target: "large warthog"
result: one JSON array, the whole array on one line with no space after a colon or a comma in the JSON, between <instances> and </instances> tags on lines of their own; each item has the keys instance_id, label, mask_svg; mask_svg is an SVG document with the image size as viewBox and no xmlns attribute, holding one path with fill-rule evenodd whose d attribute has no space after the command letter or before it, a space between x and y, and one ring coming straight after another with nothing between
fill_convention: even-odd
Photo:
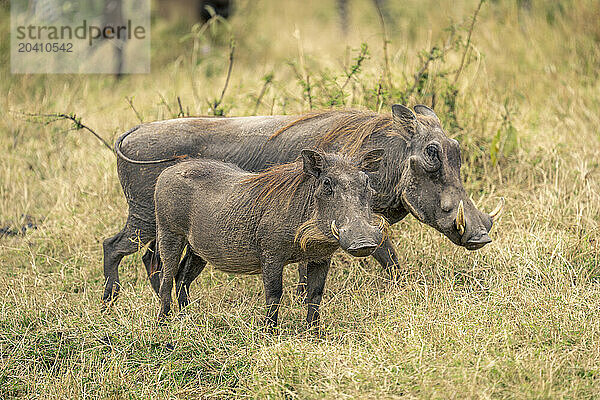
<instances>
[{"instance_id":1,"label":"large warthog","mask_svg":"<svg viewBox=\"0 0 600 400\"><path fill-rule=\"evenodd\" d=\"M248 173L231 164L206 159L187 161L168 168L161 173L156 184L155 195L158 248L164 265L160 289L161 309L159 319L163 319L170 311L173 283L185 245L197 256L200 270L208 263L225 272L251 274L262 273L267 307L267 325L275 326L277 322L278 308L282 294L282 274L285 265L296 262L309 262L307 286L308 324L315 325L318 319L318 311L332 254L340 247L354 256L366 256L371 254L383 240L384 228L383 217L375 218L371 213L372 190L367 172L374 172L378 169L383 149L369 151L358 163L342 156L304 149L298 162L277 166L259 174ZM177 291L186 290L179 285Z\"/></svg>"},{"instance_id":2,"label":"large warthog","mask_svg":"<svg viewBox=\"0 0 600 400\"><path fill-rule=\"evenodd\" d=\"M156 228L154 212L154 187L161 170L185 157L203 157L229 162L249 171L260 172L271 166L293 161L303 148L310 148L353 155L375 148L385 149L380 171L372 176L372 184L377 193L373 200L373 211L383 215L390 224L396 223L410 213L416 218L441 232L454 243L472 250L478 249L491 241L488 233L500 206L489 215L478 210L466 194L460 178L461 156L458 142L446 136L435 113L428 107L420 105L414 107L414 111L402 105L393 105L391 115L352 110L316 112L300 116L266 116L227 118L182 118L139 125L121 136L116 143L118 173L129 207L128 221L120 232L104 241L105 302L112 300L119 290L118 266L122 258L139 250L141 246L150 243L149 249L143 258L154 290L158 293L159 281L157 271L160 267L157 257L153 257ZM388 270L398 266L398 259L392 243L387 239L372 255ZM188 265L178 277L188 288L203 263L192 252L181 261ZM301 263L300 271L301 282L306 280L306 264Z\"/></svg>"}]
</instances>

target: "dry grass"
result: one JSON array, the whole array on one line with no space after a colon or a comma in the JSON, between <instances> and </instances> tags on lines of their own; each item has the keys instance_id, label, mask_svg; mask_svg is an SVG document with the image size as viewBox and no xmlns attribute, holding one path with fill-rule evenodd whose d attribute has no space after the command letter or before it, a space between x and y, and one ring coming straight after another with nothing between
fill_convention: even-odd
<instances>
[{"instance_id":1,"label":"dry grass","mask_svg":"<svg viewBox=\"0 0 600 400\"><path fill-rule=\"evenodd\" d=\"M600 398L599 134L600 110L598 3L592 0L577 2L534 1L530 13L507 0L484 3L473 34L470 60L457 84L457 128L451 128L445 104L438 107L450 135L462 141L466 187L480 207L490 210L499 195L507 199L507 210L493 233L494 243L477 252L464 251L411 217L393 227L391 234L406 265L406 284L392 286L374 261L337 256L327 285L323 306L324 338L317 339L304 332L304 309L293 298L295 278L292 267L287 272L280 334L269 338L261 332L264 301L258 277L234 277L207 269L193 286L190 310L165 328L154 324L159 305L147 282L139 253L121 263L122 298L110 314L99 313L103 280L101 241L119 230L125 219L125 202L117 180L114 156L86 133L65 132L66 124L38 125L26 122L12 111L75 112L109 140L139 122L124 98L129 96L144 121L173 117L177 95L191 114L206 114L207 101L219 96L227 67L227 39L217 42L197 66L193 61L192 42L178 42L186 31L158 20L153 29L153 73L116 80L103 76L10 76L7 40L0 42L0 149L0 225L19 226L22 213L36 217L39 227L22 237L0 238L0 398L210 398L214 397L337 398L491 398ZM235 65L224 103L226 115L251 115L266 74L275 73L258 109L259 114L308 112L308 102L287 59L311 74L313 81L333 86L333 75L340 85L355 53L347 49L336 24L334 2L280 2L264 0L242 3L231 26L238 39ZM389 24L391 80L400 88L409 86L420 65L417 52L441 41L450 22L468 21L478 2L465 0L455 2L413 1L390 5L394 23ZM351 1L353 27L347 40L351 49L368 42L371 56L346 88L346 106L377 108L374 92L383 70L380 30L370 1ZM494 135L503 129L505 110L518 135L495 166L489 158ZM454 51L431 65L430 74L457 69L462 52ZM0 33L7 38L8 13L1 9ZM316 88L312 98L319 107L326 91ZM414 93L408 101L430 103L431 98ZM381 108L387 113L394 94Z\"/></svg>"}]
</instances>

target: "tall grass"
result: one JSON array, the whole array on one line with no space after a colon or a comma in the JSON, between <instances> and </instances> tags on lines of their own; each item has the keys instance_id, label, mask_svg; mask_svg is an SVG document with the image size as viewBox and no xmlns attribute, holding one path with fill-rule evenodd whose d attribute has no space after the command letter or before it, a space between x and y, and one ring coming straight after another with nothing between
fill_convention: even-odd
<instances>
[{"instance_id":1,"label":"tall grass","mask_svg":"<svg viewBox=\"0 0 600 400\"><path fill-rule=\"evenodd\" d=\"M214 397L339 398L453 397L592 398L600 396L599 138L600 110L600 8L594 0L513 2L507 0L485 1L477 18L468 49L465 44L477 1L434 2L429 0L388 3L386 27L390 71L387 80L379 18L370 1L351 1L349 36L342 38L333 2L239 1L236 15L228 23L215 23L213 37L185 24L168 23L157 16L152 33L152 74L121 78L96 75L9 75L8 40L0 41L0 149L0 226L20 227L24 215L32 215L39 227L21 236L0 238L0 398L210 398ZM375 261L337 255L326 286L322 317L325 335L318 339L304 332L304 308L294 299L295 275L291 267L286 272L280 334L268 337L261 330L264 307L261 281L254 277L234 277L208 268L192 287L192 306L166 328L154 325L159 305L148 284L139 253L121 262L122 296L110 314L99 313L103 281L101 241L121 229L127 209L117 178L114 156L85 131L70 131L67 121L46 125L25 121L20 112L74 112L109 141L138 122L169 118L179 114L178 96L187 115L211 114L209 102L219 98L227 75L230 35L236 39L235 60L229 84L220 107L227 116L302 113L312 108L351 107L388 110L394 102L434 104L449 134L462 142L464 184L478 206L489 211L500 195L507 199L507 209L493 231L494 243L477 252L468 252L409 217L393 227L392 235L405 266L405 283L392 285ZM5 5L0 12L0 36L8 38L9 14ZM465 67L454 81L465 51Z\"/></svg>"}]
</instances>

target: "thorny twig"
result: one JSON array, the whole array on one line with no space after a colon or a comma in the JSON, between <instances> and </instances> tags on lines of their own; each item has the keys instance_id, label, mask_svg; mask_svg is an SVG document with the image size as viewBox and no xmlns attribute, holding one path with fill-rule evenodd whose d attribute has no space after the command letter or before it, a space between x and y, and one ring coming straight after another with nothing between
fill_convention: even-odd
<instances>
[{"instance_id":1,"label":"thorny twig","mask_svg":"<svg viewBox=\"0 0 600 400\"><path fill-rule=\"evenodd\" d=\"M461 62L454 79L453 85L455 85L463 69L465 61L470 45L471 38L477 16L485 0L480 0L477 8L472 18L471 24L468 33L467 41L462 57Z\"/></svg>"},{"instance_id":2,"label":"thorny twig","mask_svg":"<svg viewBox=\"0 0 600 400\"><path fill-rule=\"evenodd\" d=\"M346 72L347 79L341 87L342 92L355 74L356 75L360 70L363 61L367 58L368 52L368 47L366 43L363 43L360 50L358 55L355 60L355 63L351 67L349 72Z\"/></svg>"},{"instance_id":3,"label":"thorny twig","mask_svg":"<svg viewBox=\"0 0 600 400\"><path fill-rule=\"evenodd\" d=\"M27 117L38 118L51 118L51 120L45 121L45 125L61 120L68 120L72 121L74 125L73 129L76 130L84 129L94 135L97 139L101 141L104 146L114 153L115 152L113 148L109 143L93 130L81 122L81 118L74 114L55 113L47 114L40 114L20 112L20 114ZM39 121L33 121L36 122L41 122Z\"/></svg>"},{"instance_id":4,"label":"thorny twig","mask_svg":"<svg viewBox=\"0 0 600 400\"><path fill-rule=\"evenodd\" d=\"M452 46L452 40L454 33L452 33L448 39L443 49L441 51L437 46L433 46L430 50L423 64L419 70L414 76L414 81L411 87L405 92L405 96L407 97L411 95L417 87L421 78L428 69L431 62L439 58L443 58L445 54Z\"/></svg>"},{"instance_id":5,"label":"thorny twig","mask_svg":"<svg viewBox=\"0 0 600 400\"><path fill-rule=\"evenodd\" d=\"M162 104L164 104L168 111L170 116L174 115L173 114L173 111L168 103L164 97L159 91L158 94L161 99Z\"/></svg>"},{"instance_id":6,"label":"thorny twig","mask_svg":"<svg viewBox=\"0 0 600 400\"><path fill-rule=\"evenodd\" d=\"M139 121L141 122L139 123L143 123L143 119L136 109L135 108L133 104L133 97L125 97L125 98L129 105L131 107Z\"/></svg>"},{"instance_id":7,"label":"thorny twig","mask_svg":"<svg viewBox=\"0 0 600 400\"><path fill-rule=\"evenodd\" d=\"M382 92L382 87L381 78L379 82L378 81L377 93L376 91L377 105L377 113L380 113L383 105Z\"/></svg>"},{"instance_id":8,"label":"thorny twig","mask_svg":"<svg viewBox=\"0 0 600 400\"><path fill-rule=\"evenodd\" d=\"M185 115L182 105L181 100L179 96L177 96L177 100L179 108L179 112L177 116L180 117L184 117Z\"/></svg>"},{"instance_id":9,"label":"thorny twig","mask_svg":"<svg viewBox=\"0 0 600 400\"><path fill-rule=\"evenodd\" d=\"M313 107L311 91L310 76L307 72L306 77L306 85L305 87L309 104L309 107L312 111Z\"/></svg>"},{"instance_id":10,"label":"thorny twig","mask_svg":"<svg viewBox=\"0 0 600 400\"><path fill-rule=\"evenodd\" d=\"M256 114L261 103L262 99L265 94L268 87L272 82L273 78L273 73L269 73L263 78L264 82L264 83L258 96L255 104L254 113L252 114Z\"/></svg>"},{"instance_id":11,"label":"thorny twig","mask_svg":"<svg viewBox=\"0 0 600 400\"><path fill-rule=\"evenodd\" d=\"M229 61L228 70L225 82L219 99L209 104L213 113L213 115L217 116L222 115L222 111L219 111L218 108L222 102L228 86L230 80L234 59L235 46L235 42L233 38L230 40L230 44Z\"/></svg>"},{"instance_id":12,"label":"thorny twig","mask_svg":"<svg viewBox=\"0 0 600 400\"><path fill-rule=\"evenodd\" d=\"M292 62L288 62L288 64L292 69L295 75L298 82L303 90L303 100L304 98L304 93L306 94L306 98L309 104L309 108L312 110L313 106L312 103L312 99L310 81L310 76L307 72L305 77L300 73L296 67L296 64Z\"/></svg>"}]
</instances>

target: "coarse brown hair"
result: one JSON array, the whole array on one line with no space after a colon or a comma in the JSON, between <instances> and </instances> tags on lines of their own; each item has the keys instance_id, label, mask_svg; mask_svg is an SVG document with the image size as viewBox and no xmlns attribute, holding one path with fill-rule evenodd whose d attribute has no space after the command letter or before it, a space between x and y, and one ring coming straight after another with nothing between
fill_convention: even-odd
<instances>
[{"instance_id":1,"label":"coarse brown hair","mask_svg":"<svg viewBox=\"0 0 600 400\"><path fill-rule=\"evenodd\" d=\"M358 110L351 110L333 111L317 111L306 114L288 124L277 131L268 140L273 140L290 128L303 122L317 118L324 118L339 115L339 117L332 128L318 138L315 144L318 149L327 149L332 145L336 143L340 145L338 152L348 155L354 155L360 151L365 142L368 138L378 134L384 136L402 136L408 139L409 133L405 125L399 124L395 124L393 116L388 114L381 114L370 111ZM429 127L433 127L438 125L437 119L426 115L417 114L417 121L423 125Z\"/></svg>"}]
</instances>

